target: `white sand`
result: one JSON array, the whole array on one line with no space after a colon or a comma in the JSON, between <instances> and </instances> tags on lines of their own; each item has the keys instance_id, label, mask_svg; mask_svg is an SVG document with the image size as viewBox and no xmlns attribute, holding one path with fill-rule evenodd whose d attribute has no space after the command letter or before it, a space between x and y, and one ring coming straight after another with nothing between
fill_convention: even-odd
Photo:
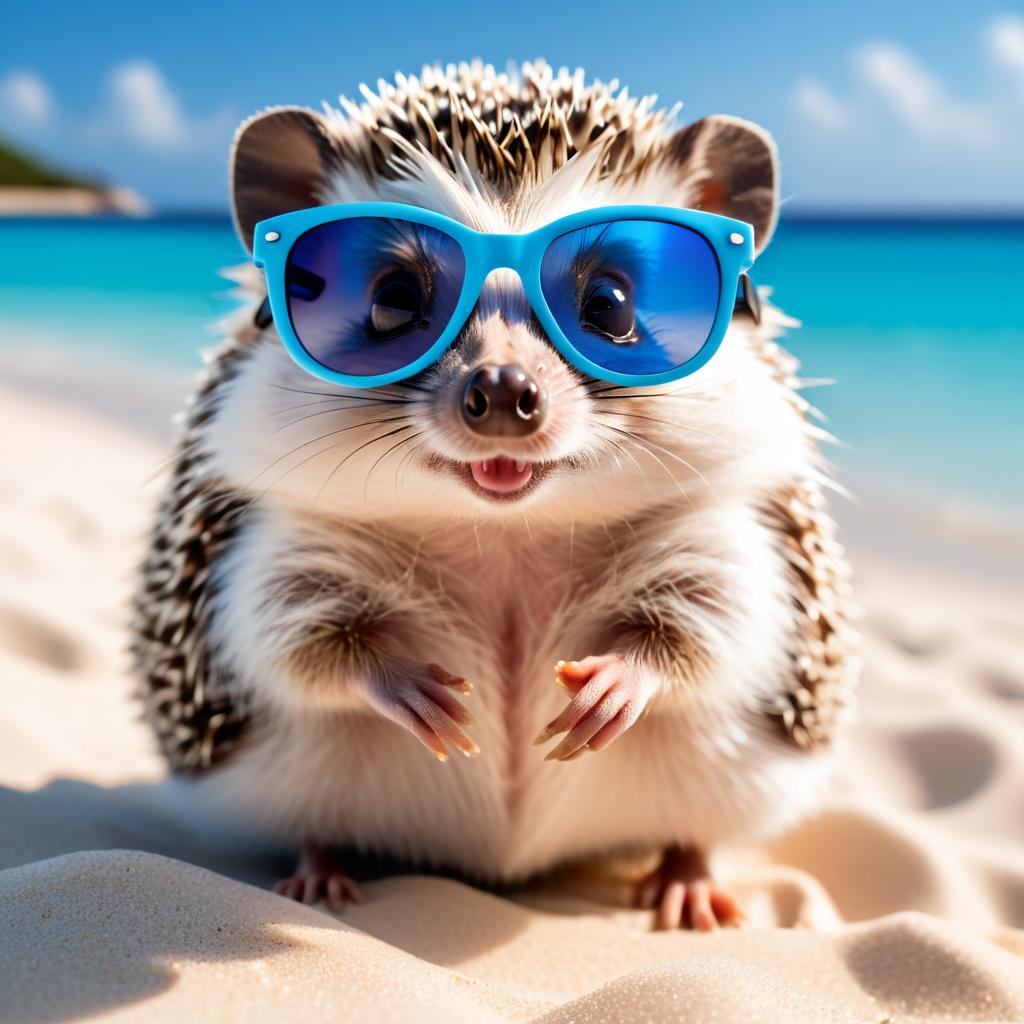
<instances>
[{"instance_id":1,"label":"white sand","mask_svg":"<svg viewBox=\"0 0 1024 1024\"><path fill-rule=\"evenodd\" d=\"M181 785L167 782L129 696L124 625L126 598L156 491L145 485L164 453L150 436L57 397L34 394L0 390L0 1011L0 1021L45 1021L87 1017L178 1022L191 1019L429 1021L805 1021L1024 1020L1024 851L1024 590L1013 554L978 556L999 562L1000 573L939 570L934 556L905 562L860 540L855 559L865 616L863 719L833 795L819 815L770 850L730 856L721 866L752 918L748 928L709 935L651 932L649 916L614 904L620 888L591 874L548 883L509 900L438 878L401 877L368 884L368 900L339 916L291 904L266 890L285 862L264 850L246 849L195 814Z\"/></svg>"}]
</instances>

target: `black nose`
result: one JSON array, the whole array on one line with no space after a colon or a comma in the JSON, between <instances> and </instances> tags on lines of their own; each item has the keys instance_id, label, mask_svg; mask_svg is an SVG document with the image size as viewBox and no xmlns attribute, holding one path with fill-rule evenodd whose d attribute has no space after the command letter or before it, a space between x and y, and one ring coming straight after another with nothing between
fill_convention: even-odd
<instances>
[{"instance_id":1,"label":"black nose","mask_svg":"<svg viewBox=\"0 0 1024 1024\"><path fill-rule=\"evenodd\" d=\"M465 385L462 404L462 418L469 428L480 435L519 437L530 435L541 426L546 413L547 399L545 392L520 365L510 364L501 366L485 365L473 372Z\"/></svg>"}]
</instances>

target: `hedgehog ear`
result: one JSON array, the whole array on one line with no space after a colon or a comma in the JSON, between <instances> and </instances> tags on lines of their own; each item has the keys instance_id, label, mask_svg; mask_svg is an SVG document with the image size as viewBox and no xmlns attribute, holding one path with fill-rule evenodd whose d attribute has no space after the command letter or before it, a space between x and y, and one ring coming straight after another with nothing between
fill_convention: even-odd
<instances>
[{"instance_id":1,"label":"hedgehog ear","mask_svg":"<svg viewBox=\"0 0 1024 1024\"><path fill-rule=\"evenodd\" d=\"M702 119L678 131L669 141L668 154L683 170L693 189L688 199L689 206L742 220L753 225L756 251L760 252L767 244L774 230L779 206L778 171L776 147L770 135L756 124L737 118L718 115Z\"/></svg>"},{"instance_id":2,"label":"hedgehog ear","mask_svg":"<svg viewBox=\"0 0 1024 1024\"><path fill-rule=\"evenodd\" d=\"M301 107L278 107L254 116L243 123L236 133L230 156L230 178L234 221L243 244L251 251L253 242L253 229L260 220L283 213L319 205L329 169L336 163L337 150L323 117L315 112Z\"/></svg>"}]
</instances>

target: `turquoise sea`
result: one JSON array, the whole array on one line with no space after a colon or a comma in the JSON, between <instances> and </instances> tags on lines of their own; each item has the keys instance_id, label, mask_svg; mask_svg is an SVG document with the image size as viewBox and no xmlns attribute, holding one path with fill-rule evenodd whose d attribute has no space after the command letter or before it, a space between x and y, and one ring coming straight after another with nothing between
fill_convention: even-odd
<instances>
[{"instance_id":1,"label":"turquoise sea","mask_svg":"<svg viewBox=\"0 0 1024 1024\"><path fill-rule=\"evenodd\" d=\"M1018 527L1024 495L1024 220L791 218L785 220L752 274L759 284L773 286L775 301L805 325L789 334L784 343L802 360L804 376L835 379L835 384L805 393L829 417L828 427L849 447L832 450L842 479L852 490L949 513L976 512L984 519ZM227 218L178 218L142 220L0 220L0 345L8 365L23 352L139 364L167 371L199 366L198 350L212 341L211 322L232 308L230 285L217 271L245 258Z\"/></svg>"}]
</instances>

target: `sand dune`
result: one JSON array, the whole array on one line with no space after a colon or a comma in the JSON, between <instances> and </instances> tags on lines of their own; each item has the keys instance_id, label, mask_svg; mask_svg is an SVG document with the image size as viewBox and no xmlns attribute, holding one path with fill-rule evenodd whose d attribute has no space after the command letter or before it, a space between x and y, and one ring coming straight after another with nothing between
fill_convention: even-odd
<instances>
[{"instance_id":1,"label":"sand dune","mask_svg":"<svg viewBox=\"0 0 1024 1024\"><path fill-rule=\"evenodd\" d=\"M1024 1020L1024 602L1006 553L1001 576L879 557L862 537L854 553L864 614L862 718L830 798L819 814L768 850L730 852L719 865L751 917L747 928L706 935L651 933L649 914L625 908L622 874L597 865L500 898L447 879L405 876L367 883L367 899L339 916L289 903L266 890L287 864L282 852L249 846L197 812L185 785L166 779L130 700L124 653L124 605L153 495L144 485L164 454L148 436L60 398L0 393L0 693L0 1021L235 1019L239 1020L508 1021L808 1021Z\"/></svg>"}]
</instances>

